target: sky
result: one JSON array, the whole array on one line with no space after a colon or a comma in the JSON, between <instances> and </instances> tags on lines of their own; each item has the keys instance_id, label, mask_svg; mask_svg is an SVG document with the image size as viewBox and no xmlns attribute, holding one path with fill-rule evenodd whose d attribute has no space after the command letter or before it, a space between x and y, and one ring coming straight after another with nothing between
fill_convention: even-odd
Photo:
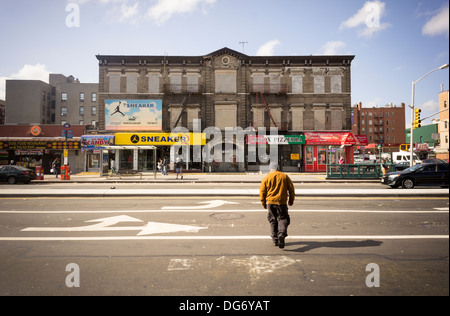
<instances>
[{"instance_id":1,"label":"sky","mask_svg":"<svg viewBox=\"0 0 450 316\"><path fill-rule=\"evenodd\" d=\"M0 0L0 20L3 26L1 40L3 44L0 50L0 99L5 99L5 79L35 79L47 82L49 73L72 75L84 83L97 83L99 70L96 55L165 55L202 56L225 47L253 56L330 55L356 55L352 65L352 105L362 101L364 107L383 106L389 103L411 105L412 84L429 72L449 62L449 0L373 0L318 0L312 1L290 0L87 0ZM436 113L438 109L438 95L443 83L445 91L449 89L449 69L435 71L416 84L415 106L422 109L422 117ZM410 111L407 106L405 123L410 124ZM423 125L431 124L431 118L424 121Z\"/></svg>"}]
</instances>

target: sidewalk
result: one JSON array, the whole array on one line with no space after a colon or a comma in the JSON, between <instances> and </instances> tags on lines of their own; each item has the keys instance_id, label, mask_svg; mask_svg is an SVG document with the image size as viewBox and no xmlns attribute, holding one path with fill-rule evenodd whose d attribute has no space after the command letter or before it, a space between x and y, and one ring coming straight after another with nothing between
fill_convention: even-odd
<instances>
[{"instance_id":1,"label":"sidewalk","mask_svg":"<svg viewBox=\"0 0 450 316\"><path fill-rule=\"evenodd\" d=\"M183 179L176 179L176 174L171 173L167 176L160 175L162 174L157 172L156 179L153 173L143 173L142 177L138 175L116 176L101 176L97 173L83 173L70 176L70 180L62 180L50 174L44 176L44 180L37 180L33 181L34 184L45 183L134 183L260 183L266 174L254 173L188 173L183 175ZM380 183L380 179L326 179L326 173L287 173L294 183Z\"/></svg>"},{"instance_id":2,"label":"sidewalk","mask_svg":"<svg viewBox=\"0 0 450 316\"><path fill-rule=\"evenodd\" d=\"M259 198L259 184L266 174L245 173L241 174L185 174L183 179L176 180L176 175L172 174L165 176L157 174L156 180L153 174L144 174L141 180L139 176L128 176L121 179L117 177L101 177L97 174L72 175L70 180L62 180L52 175L46 175L43 181L33 181L33 184L19 187L11 186L3 186L0 191L0 197L21 197L25 198L38 197L161 197L181 197L185 196L194 197L248 197ZM378 198L407 197L411 198L424 197L432 198L439 197L448 197L448 189L425 188L405 189L392 189L382 185L378 179L368 180L327 179L325 174L288 173L295 184L310 183L324 183L319 188L311 189L296 187L296 197L371 197ZM104 183L108 184L125 183L196 184L212 184L205 188L187 188L175 187L170 189L164 188L153 188L143 189L133 186L129 189L115 189L115 185L103 189L95 188L85 189L63 185L59 188L47 188L44 184L54 184L56 183ZM335 183L352 183L357 184L352 188L334 189L326 186ZM358 183L379 183L379 187L367 189L362 189L357 186ZM220 186L221 183L237 183L234 188ZM239 188L238 184L252 184L250 188Z\"/></svg>"}]
</instances>

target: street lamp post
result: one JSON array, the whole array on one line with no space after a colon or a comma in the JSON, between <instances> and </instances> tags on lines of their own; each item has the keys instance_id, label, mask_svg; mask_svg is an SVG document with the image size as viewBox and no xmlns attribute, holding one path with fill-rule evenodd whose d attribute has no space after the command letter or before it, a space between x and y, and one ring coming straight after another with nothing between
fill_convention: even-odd
<instances>
[{"instance_id":1,"label":"street lamp post","mask_svg":"<svg viewBox=\"0 0 450 316\"><path fill-rule=\"evenodd\" d=\"M410 139L410 166L413 166L414 146L413 136L414 134L414 128L413 123L415 119L415 84L416 84L423 79L432 73L438 70L447 69L449 66L449 64L445 64L440 67L433 70L429 72L416 81L412 82L412 103L410 107L412 111L411 112L411 118Z\"/></svg>"}]
</instances>

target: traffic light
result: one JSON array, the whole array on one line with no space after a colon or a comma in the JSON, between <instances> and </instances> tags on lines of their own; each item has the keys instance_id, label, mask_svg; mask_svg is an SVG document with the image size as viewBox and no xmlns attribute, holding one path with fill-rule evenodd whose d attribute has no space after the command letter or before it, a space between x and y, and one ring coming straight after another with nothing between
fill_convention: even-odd
<instances>
[{"instance_id":1,"label":"traffic light","mask_svg":"<svg viewBox=\"0 0 450 316\"><path fill-rule=\"evenodd\" d=\"M413 124L414 129L422 127L421 126L421 121L420 117L421 109L419 109L415 108L414 111L415 111L414 116L414 126Z\"/></svg>"}]
</instances>

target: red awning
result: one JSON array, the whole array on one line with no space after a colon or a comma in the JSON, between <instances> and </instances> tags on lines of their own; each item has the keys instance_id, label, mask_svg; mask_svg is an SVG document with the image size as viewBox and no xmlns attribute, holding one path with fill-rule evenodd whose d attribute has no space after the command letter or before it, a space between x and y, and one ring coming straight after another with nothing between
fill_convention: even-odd
<instances>
[{"instance_id":1,"label":"red awning","mask_svg":"<svg viewBox=\"0 0 450 316\"><path fill-rule=\"evenodd\" d=\"M357 144L357 140L354 135L350 132L305 132L305 137L306 145L344 145L351 146Z\"/></svg>"}]
</instances>

